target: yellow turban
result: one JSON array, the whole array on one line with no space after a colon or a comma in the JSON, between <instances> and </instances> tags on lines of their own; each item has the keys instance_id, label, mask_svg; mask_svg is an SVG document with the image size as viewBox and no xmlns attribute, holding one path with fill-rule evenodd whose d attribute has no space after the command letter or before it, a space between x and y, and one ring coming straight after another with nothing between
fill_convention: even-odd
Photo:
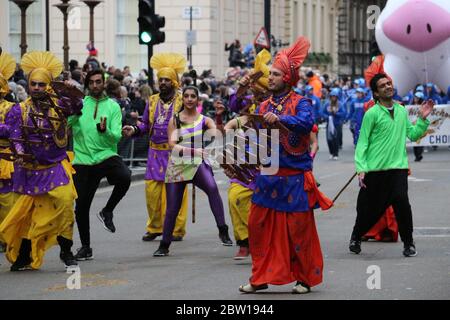
<instances>
[{"instance_id":1,"label":"yellow turban","mask_svg":"<svg viewBox=\"0 0 450 320\"><path fill-rule=\"evenodd\" d=\"M159 53L161 54L156 54L151 58L150 63L151 67L157 71L157 78L165 78L170 79L176 88L180 87L179 86L179 79L178 74L184 72L186 67L186 59L182 55L175 53Z\"/></svg>"},{"instance_id":2,"label":"yellow turban","mask_svg":"<svg viewBox=\"0 0 450 320\"><path fill-rule=\"evenodd\" d=\"M259 52L255 59L255 63L253 71L253 73L256 73L261 71L263 73L262 77L258 79L257 84L263 88L265 90L269 89L268 88L269 75L270 69L268 65L272 58L271 53L265 49L263 49L263 50Z\"/></svg>"},{"instance_id":3,"label":"yellow turban","mask_svg":"<svg viewBox=\"0 0 450 320\"><path fill-rule=\"evenodd\" d=\"M1 52L3 53L0 56L0 96L6 95L9 91L8 81L12 76L14 74L16 66L16 63L13 57L9 54L5 52Z\"/></svg>"},{"instance_id":4,"label":"yellow turban","mask_svg":"<svg viewBox=\"0 0 450 320\"><path fill-rule=\"evenodd\" d=\"M31 52L24 55L21 62L21 66L25 73L28 77L29 82L33 81L37 82L41 82L49 84L52 80L60 75L63 70L63 65L61 61L53 54L49 52Z\"/></svg>"}]
</instances>

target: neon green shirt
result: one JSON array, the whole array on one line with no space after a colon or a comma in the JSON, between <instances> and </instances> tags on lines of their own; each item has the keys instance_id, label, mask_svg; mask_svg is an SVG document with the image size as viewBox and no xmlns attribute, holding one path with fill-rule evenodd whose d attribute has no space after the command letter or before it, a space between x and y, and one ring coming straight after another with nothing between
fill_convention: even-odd
<instances>
[{"instance_id":1,"label":"neon green shirt","mask_svg":"<svg viewBox=\"0 0 450 320\"><path fill-rule=\"evenodd\" d=\"M74 150L75 158L72 164L79 165L93 165L101 163L105 160L118 155L117 150L117 145L122 136L121 132L122 128L122 115L120 106L115 102L107 97L102 98L98 101L90 96L86 96L83 102L82 116L75 115L68 118L68 123L72 128L74 144ZM103 134L97 130L97 125L102 117L107 118L106 122L107 128ZM96 117L94 118L97 102L98 104Z\"/></svg>"},{"instance_id":2,"label":"neon green shirt","mask_svg":"<svg viewBox=\"0 0 450 320\"><path fill-rule=\"evenodd\" d=\"M424 135L430 122L427 120L418 119L416 125L412 125L408 118L408 114L406 109L398 103L394 103L394 118L392 118L388 109L380 104L377 104L366 112L364 116L355 154L355 159L356 169L358 173L365 172L390 170L391 169L408 169L408 161L406 147L406 137L412 141L416 141Z\"/></svg>"}]
</instances>

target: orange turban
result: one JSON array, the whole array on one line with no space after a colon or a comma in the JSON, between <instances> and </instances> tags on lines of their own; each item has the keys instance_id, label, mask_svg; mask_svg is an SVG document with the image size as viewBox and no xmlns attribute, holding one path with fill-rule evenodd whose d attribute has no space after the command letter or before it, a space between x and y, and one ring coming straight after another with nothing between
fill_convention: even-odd
<instances>
[{"instance_id":1,"label":"orange turban","mask_svg":"<svg viewBox=\"0 0 450 320\"><path fill-rule=\"evenodd\" d=\"M304 37L299 37L295 43L291 47L284 49L278 53L273 64L273 68L275 68L283 72L284 76L283 80L291 86L295 86L300 79L299 70L304 61L308 55L308 51L310 47L310 43L308 39Z\"/></svg>"}]
</instances>

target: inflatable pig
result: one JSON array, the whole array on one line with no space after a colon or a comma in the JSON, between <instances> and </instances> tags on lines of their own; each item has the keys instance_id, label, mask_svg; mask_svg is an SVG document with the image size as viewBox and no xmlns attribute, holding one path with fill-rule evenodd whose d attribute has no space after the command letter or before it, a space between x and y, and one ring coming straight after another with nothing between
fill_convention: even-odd
<instances>
[{"instance_id":1,"label":"inflatable pig","mask_svg":"<svg viewBox=\"0 0 450 320\"><path fill-rule=\"evenodd\" d=\"M384 67L385 72L392 77L399 94L404 96L417 85L430 82L434 83L446 91L450 84L450 0L389 0L385 8L378 19L376 27L376 38L380 49L385 56Z\"/></svg>"}]
</instances>

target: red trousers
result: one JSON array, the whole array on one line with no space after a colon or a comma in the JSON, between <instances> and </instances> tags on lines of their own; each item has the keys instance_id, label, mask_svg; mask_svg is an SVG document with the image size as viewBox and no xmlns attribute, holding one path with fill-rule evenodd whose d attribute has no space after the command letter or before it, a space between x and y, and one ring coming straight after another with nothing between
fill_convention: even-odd
<instances>
[{"instance_id":1,"label":"red trousers","mask_svg":"<svg viewBox=\"0 0 450 320\"><path fill-rule=\"evenodd\" d=\"M290 213L280 212L252 204L249 219L249 245L252 258L252 275L249 282L254 286L265 284L283 285L297 281L301 281L311 287L322 283L323 259L320 244L316 228L313 211L301 213Z\"/></svg>"}]
</instances>

